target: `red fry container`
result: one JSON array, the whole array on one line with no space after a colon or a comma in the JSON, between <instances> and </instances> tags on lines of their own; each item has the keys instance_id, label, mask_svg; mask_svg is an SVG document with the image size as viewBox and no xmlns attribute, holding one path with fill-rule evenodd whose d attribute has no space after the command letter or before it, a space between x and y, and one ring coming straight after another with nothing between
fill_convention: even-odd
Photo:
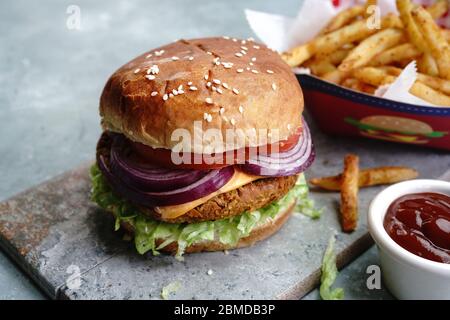
<instances>
[{"instance_id":1,"label":"red fry container","mask_svg":"<svg viewBox=\"0 0 450 320\"><path fill-rule=\"evenodd\" d=\"M327 82L315 76L302 74L297 76L305 94L305 105L323 132L333 135L354 136L360 136L382 140L450 150L450 107L433 107L413 105L389 100L359 92ZM335 6L357 4L357 0L331 0ZM424 0L415 0L414 2L428 6L432 1ZM450 23L448 15L441 20L442 24L448 26Z\"/></svg>"},{"instance_id":2,"label":"red fry container","mask_svg":"<svg viewBox=\"0 0 450 320\"><path fill-rule=\"evenodd\" d=\"M305 105L322 131L330 135L359 136L382 140L450 150L450 107L433 107L413 105L389 100L354 91L328 82L311 75L297 75L305 96Z\"/></svg>"}]
</instances>

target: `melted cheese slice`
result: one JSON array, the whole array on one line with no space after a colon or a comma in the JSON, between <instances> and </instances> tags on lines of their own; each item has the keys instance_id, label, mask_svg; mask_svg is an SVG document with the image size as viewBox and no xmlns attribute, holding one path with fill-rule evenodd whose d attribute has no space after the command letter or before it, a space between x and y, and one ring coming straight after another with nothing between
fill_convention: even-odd
<instances>
[{"instance_id":1,"label":"melted cheese slice","mask_svg":"<svg viewBox=\"0 0 450 320\"><path fill-rule=\"evenodd\" d=\"M228 183L221 188L215 192L204 197L190 202L178 205L172 206L155 207L156 212L160 213L163 219L174 219L179 217L185 214L189 211L200 205L221 194L229 192L242 186L252 182L261 178L260 176L249 175L235 168L235 172L233 176Z\"/></svg>"}]
</instances>

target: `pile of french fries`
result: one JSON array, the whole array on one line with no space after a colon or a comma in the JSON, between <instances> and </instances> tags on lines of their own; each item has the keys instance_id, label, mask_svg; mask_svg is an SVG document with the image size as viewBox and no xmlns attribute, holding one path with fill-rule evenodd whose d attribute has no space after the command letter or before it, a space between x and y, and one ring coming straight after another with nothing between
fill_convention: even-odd
<instances>
[{"instance_id":1,"label":"pile of french fries","mask_svg":"<svg viewBox=\"0 0 450 320\"><path fill-rule=\"evenodd\" d=\"M309 68L312 74L330 82L364 93L373 94L379 86L386 85L393 82L405 66L413 61L417 61L419 74L416 82L411 89L412 94L422 99L438 106L450 106L450 30L439 27L435 20L444 15L449 9L449 0L438 0L431 6L427 8L414 4L409 0L396 0L399 16L392 14L381 17L379 23L375 24L372 6L377 5L377 0L367 0L366 5L354 6L341 12L324 28L316 38L311 41L282 54L283 59L292 67L302 67Z\"/></svg>"},{"instance_id":2,"label":"pile of french fries","mask_svg":"<svg viewBox=\"0 0 450 320\"><path fill-rule=\"evenodd\" d=\"M380 167L360 170L359 165L359 157L353 154L348 154L344 160L344 168L343 173L336 176L317 178L312 179L309 181L311 185L330 191L340 191L341 195L341 204L340 209L342 229L346 232L351 232L356 230L359 218L358 207L358 195L359 189L372 186L390 184L417 178L419 174L416 170L408 167Z\"/></svg>"}]
</instances>

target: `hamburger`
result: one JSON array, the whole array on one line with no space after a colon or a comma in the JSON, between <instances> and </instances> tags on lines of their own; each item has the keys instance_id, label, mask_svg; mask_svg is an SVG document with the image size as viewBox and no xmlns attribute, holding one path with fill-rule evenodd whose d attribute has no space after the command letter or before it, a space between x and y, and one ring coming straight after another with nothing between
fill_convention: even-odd
<instances>
[{"instance_id":1,"label":"hamburger","mask_svg":"<svg viewBox=\"0 0 450 320\"><path fill-rule=\"evenodd\" d=\"M307 187L303 173L313 162L315 154L308 127L302 116L304 104L302 91L294 75L277 53L251 39L244 40L217 37L178 41L145 53L119 68L107 81L100 99L100 114L103 131L97 145L96 162L91 169L92 187L92 200L115 217L115 229L121 228L133 235L137 251L142 254L150 251L157 255L161 251L175 254L179 257L186 253L234 249L249 246L274 234L289 218L296 203L310 206L311 202L307 197Z\"/></svg>"},{"instance_id":2,"label":"hamburger","mask_svg":"<svg viewBox=\"0 0 450 320\"><path fill-rule=\"evenodd\" d=\"M417 144L424 144L428 143L430 138L442 138L446 133L433 131L432 127L426 123L415 119L392 116L386 116L376 115L365 117L359 121L352 119L346 119L347 122L359 128L361 135L378 139L389 141Z\"/></svg>"}]
</instances>

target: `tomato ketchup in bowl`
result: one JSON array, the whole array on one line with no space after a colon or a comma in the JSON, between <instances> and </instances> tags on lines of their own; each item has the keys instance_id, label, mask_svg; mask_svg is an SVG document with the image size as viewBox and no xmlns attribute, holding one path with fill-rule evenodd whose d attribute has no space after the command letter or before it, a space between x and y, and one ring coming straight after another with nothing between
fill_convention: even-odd
<instances>
[{"instance_id":1,"label":"tomato ketchup in bowl","mask_svg":"<svg viewBox=\"0 0 450 320\"><path fill-rule=\"evenodd\" d=\"M374 198L369 208L368 217L368 223L369 231L378 248L383 280L384 284L394 296L400 299L450 299L450 182L435 180L414 180L396 184L385 189Z\"/></svg>"},{"instance_id":2,"label":"tomato ketchup in bowl","mask_svg":"<svg viewBox=\"0 0 450 320\"><path fill-rule=\"evenodd\" d=\"M446 195L438 193L417 193L403 196L394 201L389 207L386 215L384 219L384 227L392 239L398 244L410 252L429 260L450 264L450 197Z\"/></svg>"}]
</instances>

